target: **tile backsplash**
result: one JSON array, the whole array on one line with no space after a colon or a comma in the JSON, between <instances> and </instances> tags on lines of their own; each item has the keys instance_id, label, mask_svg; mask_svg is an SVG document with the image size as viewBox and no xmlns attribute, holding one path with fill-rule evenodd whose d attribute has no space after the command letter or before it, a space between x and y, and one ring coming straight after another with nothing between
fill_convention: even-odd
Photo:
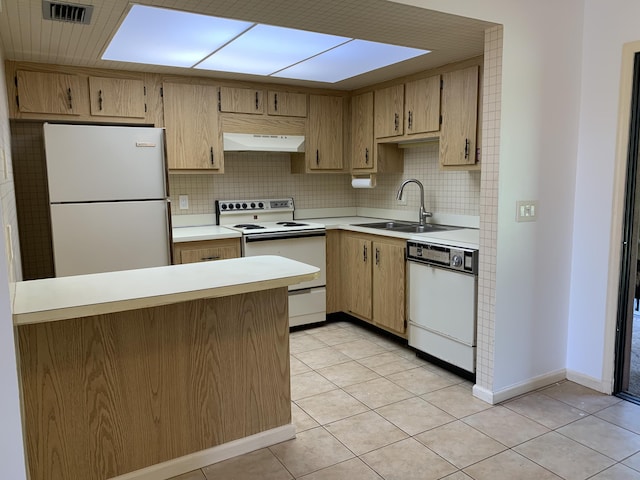
<instances>
[{"instance_id":1,"label":"tile backsplash","mask_svg":"<svg viewBox=\"0 0 640 480\"><path fill-rule=\"evenodd\" d=\"M214 213L214 200L221 199L272 197L293 197L297 209L314 209L344 207L365 207L413 211L419 207L418 188L408 186L406 191L407 205L397 205L395 198L397 189L405 178L416 178L424 184L426 209L434 212L477 216L479 212L480 171L440 171L438 160L438 143L434 142L404 150L405 165L403 174L378 174L376 187L372 189L355 189L351 187L351 176L346 174L290 174L289 154L257 153L231 153L225 155L225 173L221 175L194 175L176 174L170 175L170 188L173 215ZM179 209L179 195L189 195L189 208L184 210Z\"/></svg>"}]
</instances>

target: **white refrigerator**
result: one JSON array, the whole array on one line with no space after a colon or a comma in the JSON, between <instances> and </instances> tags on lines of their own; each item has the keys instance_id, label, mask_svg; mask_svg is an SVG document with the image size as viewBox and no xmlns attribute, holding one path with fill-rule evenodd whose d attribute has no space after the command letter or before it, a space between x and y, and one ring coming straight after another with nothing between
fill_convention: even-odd
<instances>
[{"instance_id":1,"label":"white refrigerator","mask_svg":"<svg viewBox=\"0 0 640 480\"><path fill-rule=\"evenodd\" d=\"M142 268L171 264L171 232L163 128L51 124L44 124L44 134L52 232L54 265L56 277Z\"/></svg>"}]
</instances>

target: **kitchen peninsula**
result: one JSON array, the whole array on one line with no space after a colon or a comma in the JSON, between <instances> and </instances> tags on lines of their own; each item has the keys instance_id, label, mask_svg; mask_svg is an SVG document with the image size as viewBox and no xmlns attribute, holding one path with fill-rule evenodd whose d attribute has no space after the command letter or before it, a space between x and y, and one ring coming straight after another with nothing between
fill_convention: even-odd
<instances>
[{"instance_id":1,"label":"kitchen peninsula","mask_svg":"<svg viewBox=\"0 0 640 480\"><path fill-rule=\"evenodd\" d=\"M167 478L234 455L291 438L296 434L291 423L287 294L287 286L315 278L319 269L277 256L260 256L209 262L21 282L16 287L13 312L20 352L20 370L28 463L32 480L56 479Z\"/></svg>"}]
</instances>

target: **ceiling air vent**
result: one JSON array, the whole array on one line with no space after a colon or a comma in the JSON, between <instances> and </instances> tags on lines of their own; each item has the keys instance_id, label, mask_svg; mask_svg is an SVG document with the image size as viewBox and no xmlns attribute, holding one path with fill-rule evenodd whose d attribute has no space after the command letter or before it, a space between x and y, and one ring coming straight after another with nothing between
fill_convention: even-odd
<instances>
[{"instance_id":1,"label":"ceiling air vent","mask_svg":"<svg viewBox=\"0 0 640 480\"><path fill-rule=\"evenodd\" d=\"M51 20L89 25L93 9L93 6L72 4L52 1L48 0L43 0L42 6L43 8L43 18L47 20Z\"/></svg>"}]
</instances>

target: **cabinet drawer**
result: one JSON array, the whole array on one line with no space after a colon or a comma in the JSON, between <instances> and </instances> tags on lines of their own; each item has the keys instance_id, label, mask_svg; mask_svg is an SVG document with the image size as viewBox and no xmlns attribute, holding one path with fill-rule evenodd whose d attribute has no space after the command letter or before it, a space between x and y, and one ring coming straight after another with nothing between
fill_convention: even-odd
<instances>
[{"instance_id":1,"label":"cabinet drawer","mask_svg":"<svg viewBox=\"0 0 640 480\"><path fill-rule=\"evenodd\" d=\"M239 239L222 239L220 240L213 240L193 242L183 242L174 244L174 263L179 264L203 262L204 261L212 261L240 257L240 243Z\"/></svg>"}]
</instances>

